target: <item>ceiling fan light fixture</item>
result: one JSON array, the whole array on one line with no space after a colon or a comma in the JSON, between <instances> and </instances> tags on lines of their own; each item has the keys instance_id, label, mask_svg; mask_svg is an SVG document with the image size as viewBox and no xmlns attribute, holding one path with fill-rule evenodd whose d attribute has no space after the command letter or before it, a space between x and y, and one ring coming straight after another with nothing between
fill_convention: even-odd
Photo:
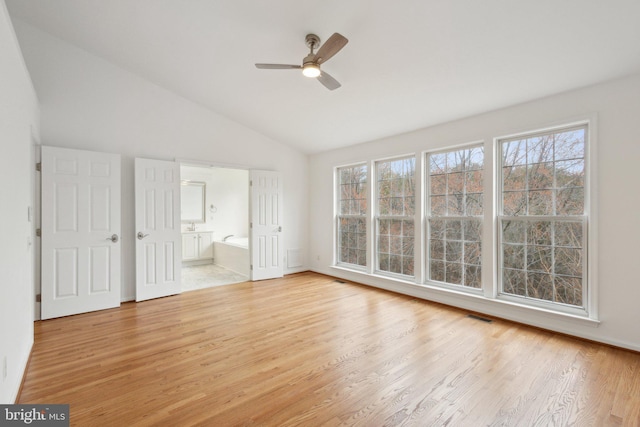
<instances>
[{"instance_id":1,"label":"ceiling fan light fixture","mask_svg":"<svg viewBox=\"0 0 640 427\"><path fill-rule=\"evenodd\" d=\"M302 71L303 75L310 78L314 78L318 77L321 73L319 65L318 65L314 63L307 63L303 65Z\"/></svg>"}]
</instances>

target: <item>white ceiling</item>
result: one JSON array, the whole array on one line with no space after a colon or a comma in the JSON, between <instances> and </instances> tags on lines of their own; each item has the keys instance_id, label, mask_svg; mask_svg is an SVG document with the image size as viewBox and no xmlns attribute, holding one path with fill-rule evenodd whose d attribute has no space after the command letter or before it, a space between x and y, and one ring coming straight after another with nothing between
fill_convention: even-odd
<instances>
[{"instance_id":1,"label":"white ceiling","mask_svg":"<svg viewBox=\"0 0 640 427\"><path fill-rule=\"evenodd\" d=\"M629 0L287 0L5 0L11 15L263 134L310 154L393 135L507 106L634 73L640 72L640 0ZM343 84L335 91L326 90L320 83L302 76L298 70L257 70L255 62L299 64L308 51L304 41L306 33L316 33L323 41L336 31L350 40L347 46L322 67Z\"/></svg>"}]
</instances>

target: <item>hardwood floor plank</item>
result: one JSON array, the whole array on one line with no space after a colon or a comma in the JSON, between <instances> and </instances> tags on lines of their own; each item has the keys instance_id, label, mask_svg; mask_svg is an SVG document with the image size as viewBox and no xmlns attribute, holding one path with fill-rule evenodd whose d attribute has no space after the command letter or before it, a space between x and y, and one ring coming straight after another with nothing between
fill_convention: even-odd
<instances>
[{"instance_id":1,"label":"hardwood floor plank","mask_svg":"<svg viewBox=\"0 0 640 427\"><path fill-rule=\"evenodd\" d=\"M637 425L640 414L640 354L495 319L491 324L467 317L468 312L335 279L314 273L302 273L280 279L210 288L141 303L125 303L119 308L36 323L34 349L18 403L70 403L72 426L236 425L291 426L558 425Z\"/></svg>"}]
</instances>

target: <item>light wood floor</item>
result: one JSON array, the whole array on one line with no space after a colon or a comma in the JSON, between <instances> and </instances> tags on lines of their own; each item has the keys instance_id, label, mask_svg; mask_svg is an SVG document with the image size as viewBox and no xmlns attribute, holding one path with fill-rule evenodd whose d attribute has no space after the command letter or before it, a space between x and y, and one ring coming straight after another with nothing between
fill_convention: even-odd
<instances>
[{"instance_id":1,"label":"light wood floor","mask_svg":"<svg viewBox=\"0 0 640 427\"><path fill-rule=\"evenodd\" d=\"M217 287L141 303L126 303L120 308L36 323L35 345L19 403L70 403L71 425L84 426L225 426L229 425L302 426L362 425L367 426L499 426L583 426L640 425L640 354L580 340L499 320L489 323L469 318L464 311L355 284L342 284L329 277L306 272L282 279Z\"/></svg>"}]
</instances>

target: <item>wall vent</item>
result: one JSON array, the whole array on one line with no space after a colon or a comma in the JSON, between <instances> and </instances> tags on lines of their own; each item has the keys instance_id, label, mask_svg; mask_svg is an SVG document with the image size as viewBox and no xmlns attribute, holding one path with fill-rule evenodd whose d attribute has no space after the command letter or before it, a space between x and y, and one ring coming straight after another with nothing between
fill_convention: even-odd
<instances>
[{"instance_id":1,"label":"wall vent","mask_svg":"<svg viewBox=\"0 0 640 427\"><path fill-rule=\"evenodd\" d=\"M477 315L471 314L470 314L466 317L471 318L477 320L479 320L488 323L492 323L492 320L487 318L482 317Z\"/></svg>"}]
</instances>

